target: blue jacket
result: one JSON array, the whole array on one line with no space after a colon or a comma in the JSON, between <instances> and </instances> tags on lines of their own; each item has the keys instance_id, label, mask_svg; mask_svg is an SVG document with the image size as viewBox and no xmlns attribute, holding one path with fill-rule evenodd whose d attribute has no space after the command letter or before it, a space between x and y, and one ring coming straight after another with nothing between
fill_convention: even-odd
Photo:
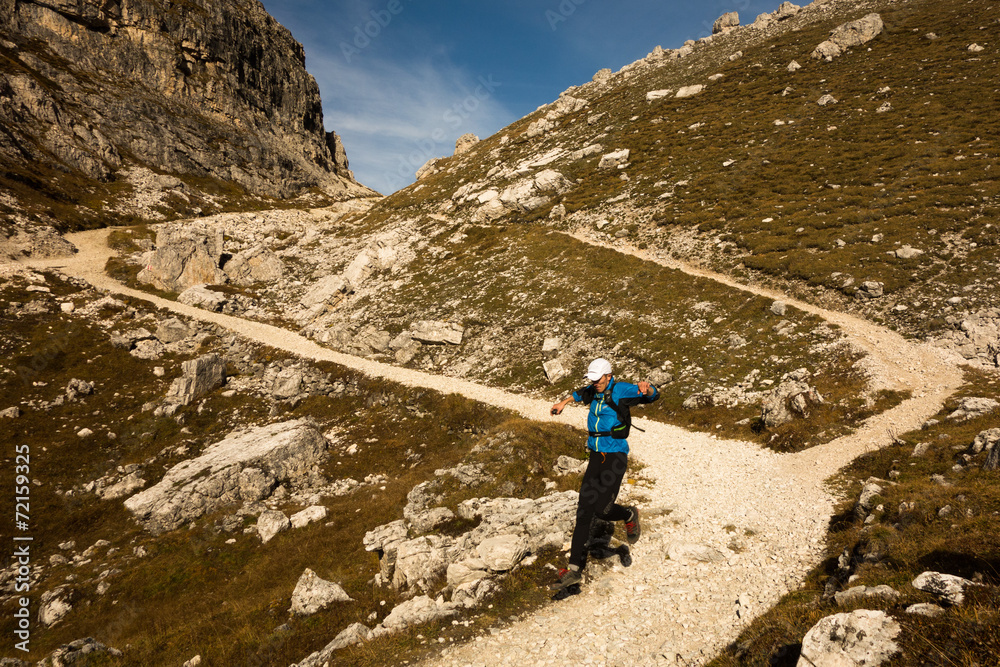
<instances>
[{"instance_id":1,"label":"blue jacket","mask_svg":"<svg viewBox=\"0 0 1000 667\"><path fill-rule=\"evenodd\" d=\"M587 424L589 432L606 432L621 424L618 414L606 400L604 393L598 393L589 386L573 392L573 401L589 403L589 412ZM628 408L639 403L650 403L658 399L658 390L653 386L654 394L648 397L642 394L634 383L616 382L612 376L605 393L610 390L612 400L622 408ZM610 436L596 436L590 435L587 442L588 449L598 452L619 452L628 453L629 447L626 439L617 439Z\"/></svg>"}]
</instances>

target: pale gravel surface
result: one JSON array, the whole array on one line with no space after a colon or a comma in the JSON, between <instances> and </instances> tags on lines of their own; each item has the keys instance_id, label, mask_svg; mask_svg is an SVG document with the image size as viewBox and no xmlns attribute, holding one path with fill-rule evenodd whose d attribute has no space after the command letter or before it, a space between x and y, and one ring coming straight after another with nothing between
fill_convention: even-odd
<instances>
[{"instance_id":1,"label":"pale gravel surface","mask_svg":"<svg viewBox=\"0 0 1000 667\"><path fill-rule=\"evenodd\" d=\"M622 503L638 492L644 512L643 537L632 549L634 564L629 568L614 567L602 577L585 583L583 594L550 605L526 619L459 646L450 647L427 665L605 665L702 664L736 636L744 625L798 585L823 556L823 542L835 500L823 480L862 453L889 444L893 435L917 428L937 411L962 380L959 370L928 346L914 344L869 322L842 313L827 311L767 290L738 284L730 279L614 243L615 249L788 303L839 325L852 341L871 356L869 368L876 385L912 390L913 399L871 419L853 434L795 455L778 455L751 443L718 439L660 423L636 420L647 431L630 438L634 455L646 465L636 490L626 489ZM584 421L583 409L569 409L556 419L547 414L550 404L470 382L399 368L330 351L288 330L185 306L124 287L104 274L106 229L69 236L82 252L73 258L32 263L88 280L94 287L141 298L196 319L217 323L248 338L307 357L332 361L390 381L462 395L540 420L554 419L579 426ZM666 558L667 546L675 542L712 546L725 556L721 562L706 564ZM728 549L735 538L743 545L741 554Z\"/></svg>"}]
</instances>

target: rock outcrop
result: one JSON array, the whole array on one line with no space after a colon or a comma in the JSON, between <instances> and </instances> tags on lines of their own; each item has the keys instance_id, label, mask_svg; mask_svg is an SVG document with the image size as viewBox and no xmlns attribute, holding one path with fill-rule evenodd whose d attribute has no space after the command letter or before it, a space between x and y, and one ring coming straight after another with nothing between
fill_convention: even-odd
<instances>
[{"instance_id":1,"label":"rock outcrop","mask_svg":"<svg viewBox=\"0 0 1000 667\"><path fill-rule=\"evenodd\" d=\"M801 656L796 667L820 667L830 665L863 665L874 667L882 664L900 650L894 640L901 631L899 624L884 612L861 609L850 613L837 614L823 618L806 634L802 641Z\"/></svg>"},{"instance_id":2,"label":"rock outcrop","mask_svg":"<svg viewBox=\"0 0 1000 667\"><path fill-rule=\"evenodd\" d=\"M327 442L316 426L307 418L233 433L227 438L207 448L199 457L185 461L171 468L158 484L126 500L125 505L146 528L155 534L174 529L215 509L227 505L264 500L281 483L297 484L307 481L314 474L313 468L326 453Z\"/></svg>"},{"instance_id":3,"label":"rock outcrop","mask_svg":"<svg viewBox=\"0 0 1000 667\"><path fill-rule=\"evenodd\" d=\"M41 184L49 173L69 172L96 185L123 179L126 172L135 168L152 170L157 190L173 191L178 205L207 179L224 185L238 198L241 190L258 195L289 197L314 186L337 198L374 194L353 180L338 136L325 132L318 85L305 68L304 48L254 0L194 0L180 4L155 0L134 2L5 0L0 5L5 68L0 73L0 125L7 129L0 140L0 164L13 173L30 175ZM71 186L67 178L41 186L54 195Z\"/></svg>"}]
</instances>

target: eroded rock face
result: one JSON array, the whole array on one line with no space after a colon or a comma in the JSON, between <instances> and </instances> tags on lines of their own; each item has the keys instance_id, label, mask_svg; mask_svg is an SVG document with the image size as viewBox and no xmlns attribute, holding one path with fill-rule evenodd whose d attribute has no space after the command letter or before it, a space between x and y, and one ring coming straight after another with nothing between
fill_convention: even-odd
<instances>
[{"instance_id":1,"label":"eroded rock face","mask_svg":"<svg viewBox=\"0 0 1000 667\"><path fill-rule=\"evenodd\" d=\"M281 483L299 484L308 480L315 466L325 454L328 443L313 422L306 418L233 433L226 439L208 447L201 456L181 463L171 468L158 484L126 500L125 505L146 528L155 534L174 529L210 511L226 505L259 501L267 497Z\"/></svg>"},{"instance_id":2,"label":"eroded rock face","mask_svg":"<svg viewBox=\"0 0 1000 667\"><path fill-rule=\"evenodd\" d=\"M882 32L884 25L880 15L876 13L872 13L860 19L842 24L832 31L829 39L818 45L810 56L815 59L823 59L830 61L843 53L847 49L864 44L872 40Z\"/></svg>"},{"instance_id":3,"label":"eroded rock face","mask_svg":"<svg viewBox=\"0 0 1000 667\"><path fill-rule=\"evenodd\" d=\"M81 0L74 2L3 2L5 36L14 47L14 56L0 75L0 96L12 101L0 108L0 124L14 132L10 142L0 142L0 162L70 170L93 180L108 181L127 164L142 165L156 171L233 183L255 194L284 197L314 185L332 194L368 191L354 182L336 135L325 132L318 86L306 69L303 47L254 0L195 0L181 4L152 0L128 3Z\"/></svg>"}]
</instances>

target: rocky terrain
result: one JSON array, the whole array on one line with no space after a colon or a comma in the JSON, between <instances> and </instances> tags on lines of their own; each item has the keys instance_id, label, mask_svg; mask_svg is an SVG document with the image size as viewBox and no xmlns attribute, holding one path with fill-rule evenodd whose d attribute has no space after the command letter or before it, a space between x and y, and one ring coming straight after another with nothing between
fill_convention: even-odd
<instances>
[{"instance_id":1,"label":"rocky terrain","mask_svg":"<svg viewBox=\"0 0 1000 667\"><path fill-rule=\"evenodd\" d=\"M6 0L0 7L4 19L0 34L0 96L0 121L5 129L0 138L0 159L3 165L2 233L10 252L22 248L44 253L30 238L41 224L63 230L107 224L108 220L154 219L233 208L264 207L274 198L287 200L311 192L315 202L375 194L355 182L337 134L325 131L318 86L306 69L303 47L256 2L62 2Z\"/></svg>"},{"instance_id":2,"label":"rocky terrain","mask_svg":"<svg viewBox=\"0 0 1000 667\"><path fill-rule=\"evenodd\" d=\"M3 470L32 500L32 553L27 574L10 558L0 575L5 626L16 631L21 607L30 608L31 659L66 665L87 655L110 664L532 664L935 664L988 664L1000 650L997 523L998 411L994 121L983 102L997 72L994 17L979 3L829 0L755 17L721 16L711 37L651 54L618 72L606 70L490 138L461 137L454 155L429 161L414 185L390 196L273 210L171 209L164 223L155 199L137 203L144 225L69 235L36 235L32 264L0 264L0 412L5 440L31 452L30 474ZM543 588L563 561L580 475L582 410L551 418L547 406L578 385L581 370L594 355L612 359L618 377L655 382L663 398L642 411L623 499L643 511L643 539L630 549L609 526L595 525L584 594L553 604ZM26 606L14 592L23 579L31 593ZM47 259L71 243L79 253Z\"/></svg>"}]
</instances>

